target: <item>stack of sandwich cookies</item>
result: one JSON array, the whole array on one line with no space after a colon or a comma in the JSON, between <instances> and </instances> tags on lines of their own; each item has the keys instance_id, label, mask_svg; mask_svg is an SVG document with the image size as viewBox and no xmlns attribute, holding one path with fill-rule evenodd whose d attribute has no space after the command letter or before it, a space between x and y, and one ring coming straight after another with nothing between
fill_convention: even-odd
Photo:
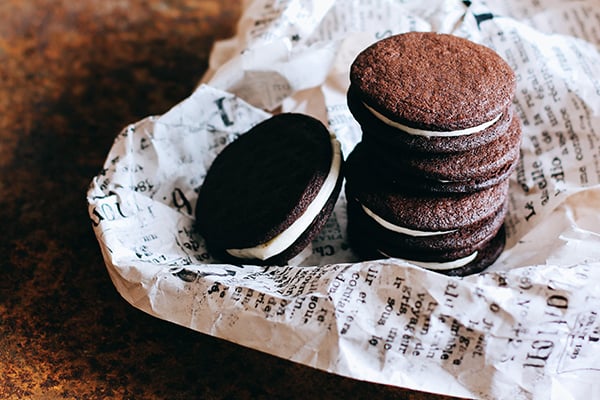
<instances>
[{"instance_id":1,"label":"stack of sandwich cookies","mask_svg":"<svg viewBox=\"0 0 600 400\"><path fill-rule=\"evenodd\" d=\"M206 241L209 251L218 258L228 261L260 264L283 265L303 250L321 230L332 212L341 188L343 159L339 143L321 122L307 115L285 113L277 115L258 124L226 147L213 162L200 189L196 207L196 228Z\"/></svg>"},{"instance_id":2,"label":"stack of sandwich cookies","mask_svg":"<svg viewBox=\"0 0 600 400\"><path fill-rule=\"evenodd\" d=\"M346 173L350 240L356 250L368 257L398 257L450 275L463 275L482 271L498 257L504 246L503 222L507 208L508 178L518 162L521 134L520 124L511 109L515 86L515 76L509 66L491 49L451 35L413 32L388 38L374 44L359 54L351 67L348 106L364 132L362 140L348 157Z\"/></svg>"}]
</instances>

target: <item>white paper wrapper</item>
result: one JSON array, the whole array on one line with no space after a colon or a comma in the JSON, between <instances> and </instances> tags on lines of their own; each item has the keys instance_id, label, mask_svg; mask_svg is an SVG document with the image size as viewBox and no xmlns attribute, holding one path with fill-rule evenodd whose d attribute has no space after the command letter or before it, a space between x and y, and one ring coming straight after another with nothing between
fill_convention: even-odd
<instances>
[{"instance_id":1,"label":"white paper wrapper","mask_svg":"<svg viewBox=\"0 0 600 400\"><path fill-rule=\"evenodd\" d=\"M350 377L449 395L484 398L548 398L557 399L600 398L600 17L598 1L492 1L486 2L387 0L336 1L246 1L236 37L215 45L204 81L191 96L160 117L150 117L129 126L118 135L100 174L93 179L88 193L89 213L110 275L118 291L132 305L159 318L303 364ZM498 261L483 274L457 279L426 271L396 258L362 263L346 245L346 201L342 194L327 225L305 254L300 266L238 266L218 264L205 249L203 239L193 232L196 193L214 157L230 142L270 114L260 109L303 112L319 118L337 135L346 156L360 139L360 130L345 104L349 65L359 51L379 38L411 30L434 31L456 34L494 48L515 70L518 82L514 106L524 126L521 163L511 179L507 248Z\"/></svg>"}]
</instances>

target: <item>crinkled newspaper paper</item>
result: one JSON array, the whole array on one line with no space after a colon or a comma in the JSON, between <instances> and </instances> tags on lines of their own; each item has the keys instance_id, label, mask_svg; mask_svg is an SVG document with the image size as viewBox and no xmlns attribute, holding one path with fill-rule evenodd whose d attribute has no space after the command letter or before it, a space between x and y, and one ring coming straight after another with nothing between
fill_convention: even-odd
<instances>
[{"instance_id":1,"label":"crinkled newspaper paper","mask_svg":"<svg viewBox=\"0 0 600 400\"><path fill-rule=\"evenodd\" d=\"M134 306L154 316L214 336L336 374L420 390L465 397L519 399L530 398L574 399L600 398L600 8L597 0L581 1L510 0L506 1L339 0L246 1L236 37L215 44L206 76L193 94L162 116L149 117L125 128L116 138L101 172L94 178L88 193L89 212L110 276L121 295ZM514 107L523 124L522 158L511 180L506 252L486 273L459 279L429 272L395 258L362 263L346 245L346 203L343 194L324 230L294 265L266 267L218 264L205 249L204 241L193 230L196 194L214 157L227 144L275 111L305 112L322 120L338 136L346 156L360 138L360 131L345 103L349 66L356 54L376 39L411 30L453 33L494 48L515 70L518 83Z\"/></svg>"}]
</instances>

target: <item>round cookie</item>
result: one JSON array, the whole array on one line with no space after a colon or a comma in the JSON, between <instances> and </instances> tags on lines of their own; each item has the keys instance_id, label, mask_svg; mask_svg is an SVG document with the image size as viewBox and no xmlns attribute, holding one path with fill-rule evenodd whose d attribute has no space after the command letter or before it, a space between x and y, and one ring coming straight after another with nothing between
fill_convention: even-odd
<instances>
[{"instance_id":1,"label":"round cookie","mask_svg":"<svg viewBox=\"0 0 600 400\"><path fill-rule=\"evenodd\" d=\"M356 150L358 156L352 157L359 163L365 164L371 162L369 159L380 159L381 167L389 171L388 175L396 177L410 176L411 180L403 183L410 182L430 191L443 192L467 192L484 189L494 185L508 178L516 166L520 154L521 128L518 118L511 118L504 128L506 133L490 143L471 150L453 153L424 153L412 151L403 151L380 142L375 138L364 135L362 143Z\"/></svg>"},{"instance_id":2,"label":"round cookie","mask_svg":"<svg viewBox=\"0 0 600 400\"><path fill-rule=\"evenodd\" d=\"M356 179L351 168L347 172L346 195L348 202L348 231L350 244L362 257L396 257L405 259L429 269L448 274L461 275L478 272L484 269L498 257L504 247L504 235L500 233L507 207L508 180L487 189L471 193L451 194L439 194L428 192L399 191L376 180Z\"/></svg>"},{"instance_id":3,"label":"round cookie","mask_svg":"<svg viewBox=\"0 0 600 400\"><path fill-rule=\"evenodd\" d=\"M430 32L409 32L378 41L361 52L354 61L350 70L351 89L348 97L356 96L362 107L385 125L392 127L400 135L418 136L417 145L427 143L431 149L442 139L451 138L455 148L463 149L477 147L469 143L473 136L493 126L509 108L516 88L515 76L509 65L493 50L460 37ZM357 104L350 98L349 103L353 112L358 108L350 104ZM356 114L357 120L365 124L364 120Z\"/></svg>"},{"instance_id":4,"label":"round cookie","mask_svg":"<svg viewBox=\"0 0 600 400\"><path fill-rule=\"evenodd\" d=\"M398 191L372 181L362 181L353 178L348 170L346 186L346 193L348 200L355 200L377 219L399 231L403 230L414 231L424 234L430 234L450 231L467 227L492 216L504 205L510 181L506 180L497 185L487 189L471 193L447 194L437 194L422 192Z\"/></svg>"},{"instance_id":5,"label":"round cookie","mask_svg":"<svg viewBox=\"0 0 600 400\"><path fill-rule=\"evenodd\" d=\"M482 131L465 136L429 137L409 134L387 124L376 117L367 109L351 85L347 93L347 102L349 109L361 127L364 137L370 136L394 148L402 148L412 151L435 153L447 153L467 151L481 147L499 138L504 133L512 114L510 107L503 111L500 119L494 124Z\"/></svg>"},{"instance_id":6,"label":"round cookie","mask_svg":"<svg viewBox=\"0 0 600 400\"><path fill-rule=\"evenodd\" d=\"M322 228L332 211L341 189L343 160L339 143L321 122L307 115L290 113L284 113L272 117L255 126L226 147L214 160L200 188L196 205L196 229L204 237L210 251L226 260L245 261L261 264L283 264L304 249Z\"/></svg>"},{"instance_id":7,"label":"round cookie","mask_svg":"<svg viewBox=\"0 0 600 400\"><path fill-rule=\"evenodd\" d=\"M365 260L371 260L394 257L395 258L400 258L426 269L450 276L457 276L462 277L481 272L495 262L504 249L506 237L504 225L503 224L497 234L489 240L481 243L479 245L465 251L464 254L469 254L470 256L464 257L462 261L447 254L442 256L437 255L423 254L421 260L419 255L405 253L400 249L381 249L381 243L365 235L356 225L353 221L349 220L348 227L348 231L349 241L353 249Z\"/></svg>"},{"instance_id":8,"label":"round cookie","mask_svg":"<svg viewBox=\"0 0 600 400\"><path fill-rule=\"evenodd\" d=\"M489 241L498 231L502 225L508 208L507 201L496 210L488 216L472 223L440 234L424 235L414 234L404 231L396 231L383 224L353 198L348 198L348 215L358 229L366 236L379 243L383 249L389 248L394 249L403 249L405 254L424 253L431 255L447 254L476 246L481 243Z\"/></svg>"}]
</instances>

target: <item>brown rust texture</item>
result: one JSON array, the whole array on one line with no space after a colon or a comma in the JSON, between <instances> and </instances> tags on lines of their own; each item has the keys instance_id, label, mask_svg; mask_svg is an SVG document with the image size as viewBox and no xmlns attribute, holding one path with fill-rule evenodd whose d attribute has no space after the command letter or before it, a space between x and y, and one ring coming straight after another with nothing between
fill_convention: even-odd
<instances>
[{"instance_id":1,"label":"brown rust texture","mask_svg":"<svg viewBox=\"0 0 600 400\"><path fill-rule=\"evenodd\" d=\"M431 398L424 394L342 378L285 361L150 317L122 301L108 277L87 213L85 193L92 176L98 172L115 136L124 125L149 115L162 113L190 94L205 70L213 41L233 35L242 1L196 0L80 0L0 0L0 233L0 399L97 399L114 398L137 399L162 398L166 399L377 398Z\"/></svg>"}]
</instances>

